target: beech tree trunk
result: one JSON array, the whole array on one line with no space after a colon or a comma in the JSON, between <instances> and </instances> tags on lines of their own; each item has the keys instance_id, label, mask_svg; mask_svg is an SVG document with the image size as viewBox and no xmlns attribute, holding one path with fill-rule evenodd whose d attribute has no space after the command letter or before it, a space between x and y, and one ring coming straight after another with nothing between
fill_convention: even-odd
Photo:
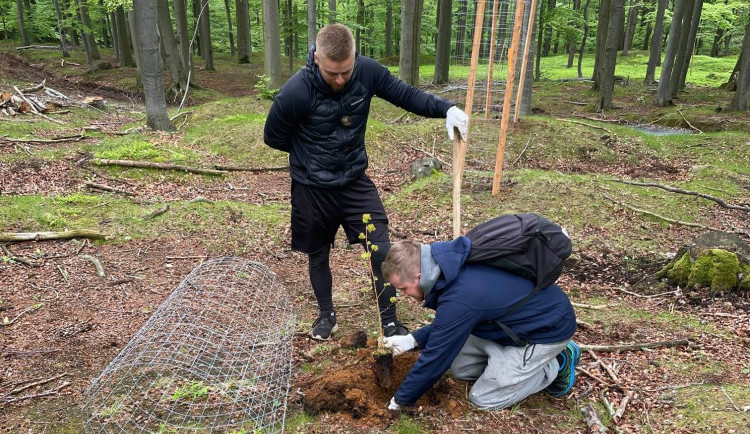
<instances>
[{"instance_id":1,"label":"beech tree trunk","mask_svg":"<svg viewBox=\"0 0 750 434\"><path fill-rule=\"evenodd\" d=\"M307 0L307 49L309 49L315 42L317 34L317 11L316 0Z\"/></svg>"},{"instance_id":2,"label":"beech tree trunk","mask_svg":"<svg viewBox=\"0 0 750 434\"><path fill-rule=\"evenodd\" d=\"M282 84L280 49L280 35L279 24L280 22L278 0L262 0L263 4L263 23L264 45L264 60L265 74L269 79L272 88L280 88Z\"/></svg>"},{"instance_id":3,"label":"beech tree trunk","mask_svg":"<svg viewBox=\"0 0 750 434\"><path fill-rule=\"evenodd\" d=\"M630 0L630 7L627 16L627 21L625 27L625 31L623 45L622 56L627 56L631 48L634 35L638 18L640 7L640 0Z\"/></svg>"},{"instance_id":4,"label":"beech tree trunk","mask_svg":"<svg viewBox=\"0 0 750 434\"><path fill-rule=\"evenodd\" d=\"M596 42L596 52L594 62L594 67L592 79L594 83L593 82L592 90L598 90L600 85L600 78L602 65L606 54L607 33L609 26L611 4L612 0L601 0L598 19Z\"/></svg>"},{"instance_id":5,"label":"beech tree trunk","mask_svg":"<svg viewBox=\"0 0 750 434\"><path fill-rule=\"evenodd\" d=\"M680 74L678 78L677 91L685 90L686 77L688 72L694 49L702 12L703 0L695 0L695 7L694 5L692 20L690 24L685 53Z\"/></svg>"},{"instance_id":6,"label":"beech tree trunk","mask_svg":"<svg viewBox=\"0 0 750 434\"><path fill-rule=\"evenodd\" d=\"M63 26L62 16L60 11L59 2L58 0L53 0L53 5L55 10L57 22L58 30L60 37L61 49L63 57L69 57L70 55L67 49L65 38L65 30Z\"/></svg>"},{"instance_id":7,"label":"beech tree trunk","mask_svg":"<svg viewBox=\"0 0 750 434\"><path fill-rule=\"evenodd\" d=\"M88 28L88 31L82 32L82 36L85 40L86 44L85 45L89 51L92 59L97 60L101 58L100 54L98 50L93 32L93 28L87 6L85 1L76 0L76 4L78 8L78 11L81 22Z\"/></svg>"},{"instance_id":8,"label":"beech tree trunk","mask_svg":"<svg viewBox=\"0 0 750 434\"><path fill-rule=\"evenodd\" d=\"M117 25L116 16L114 10L108 13L109 16L110 30L112 36L112 40L113 52L117 60L117 64L120 65L121 63L120 54L119 39Z\"/></svg>"},{"instance_id":9,"label":"beech tree trunk","mask_svg":"<svg viewBox=\"0 0 750 434\"><path fill-rule=\"evenodd\" d=\"M242 64L247 64L251 62L251 56L252 52L250 28L248 0L235 0L237 37L237 42L238 62Z\"/></svg>"},{"instance_id":10,"label":"beech tree trunk","mask_svg":"<svg viewBox=\"0 0 750 434\"><path fill-rule=\"evenodd\" d=\"M651 43L650 52L646 75L644 82L646 84L651 84L655 83L655 70L661 58L661 51L664 28L664 19L665 11L669 0L658 0L657 11L654 24L654 29Z\"/></svg>"},{"instance_id":11,"label":"beech tree trunk","mask_svg":"<svg viewBox=\"0 0 750 434\"><path fill-rule=\"evenodd\" d=\"M419 59L422 9L424 0L402 0L401 5L402 15L399 66L399 77L408 84L417 85L419 81Z\"/></svg>"},{"instance_id":12,"label":"beech tree trunk","mask_svg":"<svg viewBox=\"0 0 750 434\"><path fill-rule=\"evenodd\" d=\"M173 0L173 6L175 17L175 23L177 38L179 56L183 69L188 76L190 76L193 70L190 47L191 39L188 28L187 19L187 12L185 0Z\"/></svg>"},{"instance_id":13,"label":"beech tree trunk","mask_svg":"<svg viewBox=\"0 0 750 434\"><path fill-rule=\"evenodd\" d=\"M201 51L201 56L206 62L205 67L206 71L215 71L213 63L213 55L210 28L210 21L209 0L201 0L201 7L199 23L199 27Z\"/></svg>"},{"instance_id":14,"label":"beech tree trunk","mask_svg":"<svg viewBox=\"0 0 750 434\"><path fill-rule=\"evenodd\" d=\"M435 67L433 80L433 84L440 84L449 82L449 69L451 49L451 40L452 30L451 26L452 14L452 0L439 0L438 7L438 25L437 42L435 58Z\"/></svg>"},{"instance_id":15,"label":"beech tree trunk","mask_svg":"<svg viewBox=\"0 0 750 434\"><path fill-rule=\"evenodd\" d=\"M131 48L131 38L129 38L128 22L126 16L126 14L122 6L116 7L115 14L117 31L120 66L134 67L137 66L133 56L133 51Z\"/></svg>"},{"instance_id":16,"label":"beech tree trunk","mask_svg":"<svg viewBox=\"0 0 750 434\"><path fill-rule=\"evenodd\" d=\"M691 0L683 0L676 3L673 13L667 45L657 90L656 101L656 105L661 106L667 106L672 104L671 91L671 77L679 45L681 25L686 7L685 2Z\"/></svg>"},{"instance_id":17,"label":"beech tree trunk","mask_svg":"<svg viewBox=\"0 0 750 434\"><path fill-rule=\"evenodd\" d=\"M163 50L162 54L166 62L171 75L171 81L169 91L181 96L187 89L187 83L188 79L187 72L183 67L179 54L179 50L172 26L172 21L170 15L170 10L168 0L156 0L157 25Z\"/></svg>"},{"instance_id":18,"label":"beech tree trunk","mask_svg":"<svg viewBox=\"0 0 750 434\"><path fill-rule=\"evenodd\" d=\"M336 23L337 17L337 13L336 0L328 0L329 12L329 23L334 24L332 23Z\"/></svg>"},{"instance_id":19,"label":"beech tree trunk","mask_svg":"<svg viewBox=\"0 0 750 434\"><path fill-rule=\"evenodd\" d=\"M739 73L737 79L737 90L729 108L733 110L747 111L750 94L750 24L749 22L745 29L745 34L743 39L742 50L740 57L742 62L739 67Z\"/></svg>"},{"instance_id":20,"label":"beech tree trunk","mask_svg":"<svg viewBox=\"0 0 750 434\"><path fill-rule=\"evenodd\" d=\"M393 49L392 51L393 43L392 39L393 29L393 13L392 0L387 0L386 8L385 41L385 57L389 58L393 56Z\"/></svg>"},{"instance_id":21,"label":"beech tree trunk","mask_svg":"<svg viewBox=\"0 0 750 434\"><path fill-rule=\"evenodd\" d=\"M164 88L163 69L162 58L160 54L160 43L157 28L157 11L155 2L148 0L133 0L133 13L139 46L139 62L144 91L146 106L146 124L154 130L165 131L172 131L176 129L168 117Z\"/></svg>"},{"instance_id":22,"label":"beech tree trunk","mask_svg":"<svg viewBox=\"0 0 750 434\"><path fill-rule=\"evenodd\" d=\"M624 4L625 0L611 0L611 14L607 31L605 54L601 67L600 80L600 95L596 110L598 111L613 108L612 99L614 85L614 77L619 38L624 21Z\"/></svg>"},{"instance_id":23,"label":"beech tree trunk","mask_svg":"<svg viewBox=\"0 0 750 434\"><path fill-rule=\"evenodd\" d=\"M691 31L691 25L693 21L693 11L695 10L696 0L685 0L685 8L682 21L680 24L680 38L676 56L670 79L669 93L671 99L677 96L680 79L683 73L686 58L689 63L689 59L692 49L688 46L688 42Z\"/></svg>"},{"instance_id":24,"label":"beech tree trunk","mask_svg":"<svg viewBox=\"0 0 750 434\"><path fill-rule=\"evenodd\" d=\"M21 35L22 42L24 46L30 45L30 40L28 34L25 29L24 8L22 0L16 0L17 12L17 17L19 29L20 37Z\"/></svg>"},{"instance_id":25,"label":"beech tree trunk","mask_svg":"<svg viewBox=\"0 0 750 434\"><path fill-rule=\"evenodd\" d=\"M583 10L584 30L578 56L577 69L578 77L581 78L582 76L582 60L585 49L587 39L588 35L590 29L588 23L588 10L591 0L586 0Z\"/></svg>"}]
</instances>

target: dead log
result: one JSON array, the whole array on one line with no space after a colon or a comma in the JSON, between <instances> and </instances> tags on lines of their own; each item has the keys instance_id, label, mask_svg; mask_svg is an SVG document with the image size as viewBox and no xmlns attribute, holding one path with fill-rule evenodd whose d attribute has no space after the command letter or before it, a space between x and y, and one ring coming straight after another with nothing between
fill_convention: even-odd
<instances>
[{"instance_id":1,"label":"dead log","mask_svg":"<svg viewBox=\"0 0 750 434\"><path fill-rule=\"evenodd\" d=\"M611 181L622 183L630 185L649 187L655 187L663 189L670 192L694 196L710 200L715 202L725 208L750 212L750 207L741 206L728 204L723 200L717 197L699 192L681 189L667 185L655 183L645 183L616 179L612 179Z\"/></svg>"},{"instance_id":2,"label":"dead log","mask_svg":"<svg viewBox=\"0 0 750 434\"><path fill-rule=\"evenodd\" d=\"M224 165L213 165L214 169L222 171L234 171L257 172L263 172L284 171L289 169L289 166L283 166L263 168L254 168L238 166Z\"/></svg>"},{"instance_id":3,"label":"dead log","mask_svg":"<svg viewBox=\"0 0 750 434\"><path fill-rule=\"evenodd\" d=\"M61 232L54 232L50 231L46 232L22 232L18 233L0 232L0 242L40 241L49 240L62 240L78 238L99 239L106 239L105 235L95 230L83 229L79 229L77 230L73 230Z\"/></svg>"},{"instance_id":4,"label":"dead log","mask_svg":"<svg viewBox=\"0 0 750 434\"><path fill-rule=\"evenodd\" d=\"M222 175L225 173L220 170L199 168L167 163L148 162L128 160L96 159L92 159L93 162L98 165L144 168L181 171L199 174L212 175Z\"/></svg>"},{"instance_id":5,"label":"dead log","mask_svg":"<svg viewBox=\"0 0 750 434\"><path fill-rule=\"evenodd\" d=\"M606 434L606 427L602 423L593 406L589 403L580 408L581 410L584 422L586 423L589 429L589 432L593 434L597 433Z\"/></svg>"},{"instance_id":6,"label":"dead log","mask_svg":"<svg viewBox=\"0 0 750 434\"><path fill-rule=\"evenodd\" d=\"M129 191L124 190L102 184L98 184L90 181L85 181L84 184L90 188L100 190L121 194L132 197L136 196L136 194Z\"/></svg>"}]
</instances>

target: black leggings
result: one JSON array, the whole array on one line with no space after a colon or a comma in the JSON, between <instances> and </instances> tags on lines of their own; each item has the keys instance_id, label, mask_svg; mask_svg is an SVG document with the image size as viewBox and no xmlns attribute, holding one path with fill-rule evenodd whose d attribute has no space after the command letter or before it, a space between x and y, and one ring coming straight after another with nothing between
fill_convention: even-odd
<instances>
[{"instance_id":1,"label":"black leggings","mask_svg":"<svg viewBox=\"0 0 750 434\"><path fill-rule=\"evenodd\" d=\"M309 273L311 282L321 314L329 314L334 311L332 296L332 275L330 267L330 246L326 246L313 254L309 254ZM396 306L389 300L396 295L396 290L392 285L388 285L384 291L383 286L385 281L382 275L381 266L390 248L390 242L372 243L378 246L377 251L373 251L371 257L374 273L377 279L378 303L383 324L387 324L396 320Z\"/></svg>"}]
</instances>

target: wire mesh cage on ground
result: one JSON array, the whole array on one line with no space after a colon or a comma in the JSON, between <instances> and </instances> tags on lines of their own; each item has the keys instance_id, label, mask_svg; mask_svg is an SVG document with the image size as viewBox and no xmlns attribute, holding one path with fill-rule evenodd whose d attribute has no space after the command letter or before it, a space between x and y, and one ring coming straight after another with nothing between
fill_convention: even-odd
<instances>
[{"instance_id":1,"label":"wire mesh cage on ground","mask_svg":"<svg viewBox=\"0 0 750 434\"><path fill-rule=\"evenodd\" d=\"M283 432L290 383L295 315L286 291L276 279L276 275L262 264L227 256L203 263L187 276L87 390L84 401L84 428L86 433L111 432L219 432L224 433Z\"/></svg>"}]
</instances>

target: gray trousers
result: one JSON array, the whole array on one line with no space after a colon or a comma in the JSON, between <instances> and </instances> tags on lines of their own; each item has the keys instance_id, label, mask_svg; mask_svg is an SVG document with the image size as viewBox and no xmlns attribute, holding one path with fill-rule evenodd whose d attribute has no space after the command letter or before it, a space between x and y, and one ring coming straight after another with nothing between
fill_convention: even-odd
<instances>
[{"instance_id":1,"label":"gray trousers","mask_svg":"<svg viewBox=\"0 0 750 434\"><path fill-rule=\"evenodd\" d=\"M508 407L543 389L552 383L557 375L559 367L556 357L571 340L549 344L532 344L525 347L502 346L495 342L471 335L451 365L452 376L457 379L475 381L470 391L469 398L472 403L483 409L500 408Z\"/></svg>"}]
</instances>

